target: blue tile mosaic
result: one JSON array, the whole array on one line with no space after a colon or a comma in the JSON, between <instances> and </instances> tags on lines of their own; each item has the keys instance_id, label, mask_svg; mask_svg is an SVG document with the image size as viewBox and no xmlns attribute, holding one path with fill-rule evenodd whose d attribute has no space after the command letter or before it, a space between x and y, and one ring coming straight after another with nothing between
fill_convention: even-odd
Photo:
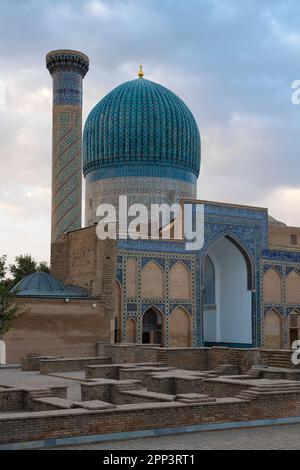
<instances>
[{"instance_id":1,"label":"blue tile mosaic","mask_svg":"<svg viewBox=\"0 0 300 470\"><path fill-rule=\"evenodd\" d=\"M183 101L172 92L161 85L145 79L137 79L122 84L113 90L96 105L90 113L85 124L83 140L84 175L96 169L105 169L100 175L105 175L109 168L118 167L126 172L131 165L141 165L146 166L150 169L156 166L170 168L174 171L192 173L197 178L199 174L200 164L200 134L194 117Z\"/></svg>"}]
</instances>

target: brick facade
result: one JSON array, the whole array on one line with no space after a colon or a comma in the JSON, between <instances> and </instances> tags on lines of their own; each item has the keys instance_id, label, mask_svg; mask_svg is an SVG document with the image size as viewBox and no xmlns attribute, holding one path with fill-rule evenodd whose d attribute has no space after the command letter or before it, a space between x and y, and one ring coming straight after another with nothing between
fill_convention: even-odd
<instances>
[{"instance_id":1,"label":"brick facade","mask_svg":"<svg viewBox=\"0 0 300 470\"><path fill-rule=\"evenodd\" d=\"M68 303L63 299L56 299L20 298L19 301L31 310L14 321L12 327L5 336L7 363L19 363L22 357L28 354L74 357L91 356L96 356L96 341L110 342L113 331L110 317L111 313L106 310L105 305L101 304L95 299L70 299Z\"/></svg>"}]
</instances>

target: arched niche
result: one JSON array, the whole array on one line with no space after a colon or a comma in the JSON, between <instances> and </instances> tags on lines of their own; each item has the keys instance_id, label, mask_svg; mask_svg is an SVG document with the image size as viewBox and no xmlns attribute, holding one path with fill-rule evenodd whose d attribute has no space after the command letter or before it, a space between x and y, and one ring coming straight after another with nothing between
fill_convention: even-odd
<instances>
[{"instance_id":1,"label":"arched niche","mask_svg":"<svg viewBox=\"0 0 300 470\"><path fill-rule=\"evenodd\" d=\"M281 303L282 299L282 278L279 272L273 268L269 268L265 273L263 279L263 299L265 303Z\"/></svg>"},{"instance_id":2,"label":"arched niche","mask_svg":"<svg viewBox=\"0 0 300 470\"><path fill-rule=\"evenodd\" d=\"M129 343L135 343L136 341L136 322L135 320L130 318L130 319L127 320L126 325L126 342Z\"/></svg>"},{"instance_id":3,"label":"arched niche","mask_svg":"<svg viewBox=\"0 0 300 470\"><path fill-rule=\"evenodd\" d=\"M147 309L143 315L142 322L142 340L143 344L157 344L162 345L164 342L164 321L163 316L159 309L155 307L151 307Z\"/></svg>"},{"instance_id":4,"label":"arched niche","mask_svg":"<svg viewBox=\"0 0 300 470\"><path fill-rule=\"evenodd\" d=\"M172 266L169 272L169 296L170 300L182 299L185 300L190 300L191 296L190 277L190 273L187 267L181 262L178 262Z\"/></svg>"},{"instance_id":5,"label":"arched niche","mask_svg":"<svg viewBox=\"0 0 300 470\"><path fill-rule=\"evenodd\" d=\"M292 304L296 304L300 303L300 277L299 273L295 271L291 271L288 275L286 279L286 299L288 303Z\"/></svg>"},{"instance_id":6,"label":"arched niche","mask_svg":"<svg viewBox=\"0 0 300 470\"><path fill-rule=\"evenodd\" d=\"M170 333L169 344L170 347L191 347L191 319L189 313L185 309L181 307L176 307L172 312L169 319L169 329Z\"/></svg>"},{"instance_id":7,"label":"arched niche","mask_svg":"<svg viewBox=\"0 0 300 470\"><path fill-rule=\"evenodd\" d=\"M116 281L114 286L113 305L114 312L115 326L114 341L117 343L121 341L122 335L122 297L121 286L119 282L120 281Z\"/></svg>"},{"instance_id":8,"label":"arched niche","mask_svg":"<svg viewBox=\"0 0 300 470\"><path fill-rule=\"evenodd\" d=\"M295 309L288 316L288 337L289 341L288 345L291 349L294 342L294 341L298 341L300 338L300 314L299 310Z\"/></svg>"},{"instance_id":9,"label":"arched niche","mask_svg":"<svg viewBox=\"0 0 300 470\"><path fill-rule=\"evenodd\" d=\"M137 262L133 259L128 259L126 265L126 295L127 299L135 299L137 296L137 279L138 269Z\"/></svg>"},{"instance_id":10,"label":"arched niche","mask_svg":"<svg viewBox=\"0 0 300 470\"><path fill-rule=\"evenodd\" d=\"M283 346L283 334L282 321L282 317L280 313L273 309L266 313L264 320L264 347L267 349L281 349Z\"/></svg>"},{"instance_id":11,"label":"arched niche","mask_svg":"<svg viewBox=\"0 0 300 470\"><path fill-rule=\"evenodd\" d=\"M141 295L142 299L163 299L164 295L164 274L162 269L155 261L149 261L144 267L141 274Z\"/></svg>"}]
</instances>

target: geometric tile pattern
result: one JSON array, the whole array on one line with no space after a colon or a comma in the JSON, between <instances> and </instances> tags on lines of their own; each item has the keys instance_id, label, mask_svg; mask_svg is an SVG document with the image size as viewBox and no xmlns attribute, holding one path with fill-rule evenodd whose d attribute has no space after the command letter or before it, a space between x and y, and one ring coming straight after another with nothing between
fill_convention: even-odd
<instances>
[{"instance_id":1,"label":"geometric tile pattern","mask_svg":"<svg viewBox=\"0 0 300 470\"><path fill-rule=\"evenodd\" d=\"M142 343L142 317L146 310L151 307L158 309L163 316L164 320L164 343L167 347L169 343L169 317L171 312L177 307L181 306L190 313L192 321L192 329L193 345L196 346L196 312L195 298L194 294L190 300L183 299L169 300L169 287L168 282L170 269L176 262L181 261L190 271L192 286L192 292L195 292L195 274L194 255L181 252L177 254L165 252L152 252L150 255L148 251L136 251L133 242L129 250L120 249L118 255L117 272L119 273L118 280L121 284L122 292L122 340L126 341L126 323L129 318L134 318L136 321L136 341ZM143 267L150 261L154 261L163 269L164 279L164 299L141 299L141 274ZM135 259L138 268L137 273L137 289L136 298L132 299L126 298L127 285L126 280L126 267L128 259ZM155 246L159 243L154 242ZM122 284L120 281L122 277Z\"/></svg>"},{"instance_id":2,"label":"geometric tile pattern","mask_svg":"<svg viewBox=\"0 0 300 470\"><path fill-rule=\"evenodd\" d=\"M284 343L288 345L288 317L291 312L295 311L300 311L300 303L296 304L287 303L286 284L287 275L293 271L300 273L300 257L299 252L294 252L288 251L284 252L275 250L265 250L262 255L260 266L260 273L262 281L266 271L270 269L275 269L280 274L282 282L282 301L277 303L273 302L264 302L263 289L263 282L261 282L261 303L260 307L262 314L261 328L262 344L264 346L264 316L271 310L275 310L282 315L284 338Z\"/></svg>"},{"instance_id":3,"label":"geometric tile pattern","mask_svg":"<svg viewBox=\"0 0 300 470\"><path fill-rule=\"evenodd\" d=\"M55 242L62 233L82 227L81 226L82 181L82 80L88 71L89 63L88 57L78 51L62 50L49 52L46 58L46 65L53 79L53 113L52 168L52 206L51 241Z\"/></svg>"},{"instance_id":4,"label":"geometric tile pattern","mask_svg":"<svg viewBox=\"0 0 300 470\"><path fill-rule=\"evenodd\" d=\"M136 314L138 330L138 340L141 341L141 319L142 311L149 306L151 302L141 301L139 292L136 299L126 299L126 278L125 269L127 257L132 257L137 261L140 273L147 260L154 260L164 269L166 298L163 303L160 299L151 303L164 312L166 324L166 332L168 336L168 317L175 304L179 304L187 310L192 312L193 324L193 345L202 347L204 342L203 333L203 320L205 300L203 296L204 288L204 266L207 253L212 245L221 237L229 237L236 246L240 247L243 255L247 258L251 276L249 286L252 291L252 347L260 346L261 322L261 286L260 263L262 252L268 248L268 231L267 210L204 202L205 221L204 242L202 249L195 251L185 251L185 242L175 242L147 240L118 240L119 254L123 260L118 265L118 272L122 273L123 285L123 320L126 321L128 310L127 302L135 302L137 306ZM168 298L168 273L173 264L179 260L185 263L191 273L193 297L191 303L182 300L170 302ZM125 322L122 330L125 332Z\"/></svg>"},{"instance_id":5,"label":"geometric tile pattern","mask_svg":"<svg viewBox=\"0 0 300 470\"><path fill-rule=\"evenodd\" d=\"M120 85L105 96L92 110L87 118L84 130L84 145L83 154L85 175L89 172L98 168L104 173L106 168L119 167L126 167L137 164L141 164L149 167L162 166L176 168L189 171L197 177L199 173L200 163L200 134L195 120L191 112L182 100L171 91L161 85L145 79L139 78Z\"/></svg>"},{"instance_id":6,"label":"geometric tile pattern","mask_svg":"<svg viewBox=\"0 0 300 470\"><path fill-rule=\"evenodd\" d=\"M52 169L52 227L51 238L53 243L61 234L71 230L79 229L81 226L82 183L81 132L81 107L77 106L64 106L60 105L54 107L53 114L53 146Z\"/></svg>"},{"instance_id":7,"label":"geometric tile pattern","mask_svg":"<svg viewBox=\"0 0 300 470\"><path fill-rule=\"evenodd\" d=\"M86 183L85 214L85 222L87 226L92 225L98 220L96 213L97 208L100 204L107 203L112 204L118 211L119 203L119 197L126 195L128 207L133 204L142 202L150 212L151 204L160 204L165 203L171 205L183 198L196 198L197 185L192 183L170 178L143 176L133 176L109 178L94 180L90 181L89 177L93 172L88 174L85 179Z\"/></svg>"}]
</instances>

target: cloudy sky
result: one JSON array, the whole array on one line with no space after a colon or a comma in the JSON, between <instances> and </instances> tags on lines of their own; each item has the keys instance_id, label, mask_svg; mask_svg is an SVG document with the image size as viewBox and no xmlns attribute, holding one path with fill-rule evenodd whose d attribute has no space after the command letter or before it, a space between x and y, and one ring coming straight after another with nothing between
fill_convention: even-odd
<instances>
[{"instance_id":1,"label":"cloudy sky","mask_svg":"<svg viewBox=\"0 0 300 470\"><path fill-rule=\"evenodd\" d=\"M173 90L187 103L196 117L202 137L202 161L197 196L207 199L268 207L273 216L291 225L300 225L300 105L291 104L292 82L300 78L300 1L294 0L127 0L0 0L0 249L0 254L8 254L10 261L18 254L30 253L38 260L49 259L51 144L51 79L45 67L45 56L48 51L58 48L70 48L83 51L90 56L90 70L84 81L84 119L96 102L119 83L135 78L139 63L143 63L146 78L156 81Z\"/></svg>"}]
</instances>

